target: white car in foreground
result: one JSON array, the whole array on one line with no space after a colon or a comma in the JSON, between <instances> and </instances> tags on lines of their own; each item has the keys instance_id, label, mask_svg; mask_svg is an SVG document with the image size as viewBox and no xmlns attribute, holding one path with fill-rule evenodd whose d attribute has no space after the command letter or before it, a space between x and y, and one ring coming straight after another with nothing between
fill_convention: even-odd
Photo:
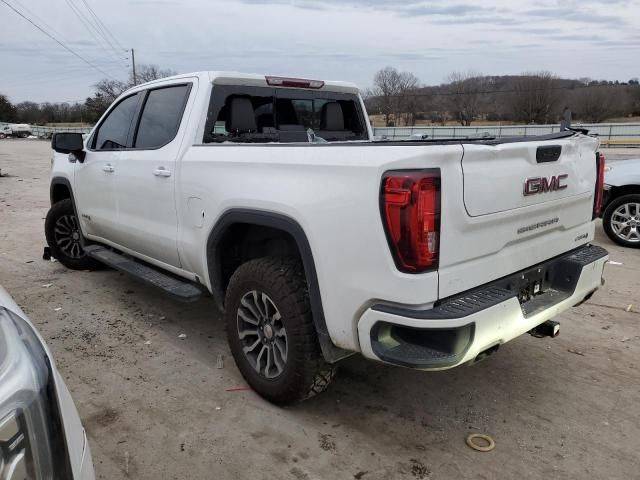
<instances>
[{"instance_id":1,"label":"white car in foreground","mask_svg":"<svg viewBox=\"0 0 640 480\"><path fill-rule=\"evenodd\" d=\"M89 445L74 403L62 378L56 368L50 351L32 324L4 289L0 286L0 480L50 479L91 480L95 478Z\"/></svg>"},{"instance_id":2,"label":"white car in foreground","mask_svg":"<svg viewBox=\"0 0 640 480\"><path fill-rule=\"evenodd\" d=\"M603 227L608 236L615 242L623 246L635 248L640 248L640 158L621 161L611 162L606 168L604 183L603 217Z\"/></svg>"}]
</instances>

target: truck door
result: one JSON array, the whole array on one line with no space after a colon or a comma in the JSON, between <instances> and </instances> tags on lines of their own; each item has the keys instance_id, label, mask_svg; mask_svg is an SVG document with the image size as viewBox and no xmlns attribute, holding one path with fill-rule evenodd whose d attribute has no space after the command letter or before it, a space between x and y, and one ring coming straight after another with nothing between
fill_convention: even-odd
<instances>
[{"instance_id":1,"label":"truck door","mask_svg":"<svg viewBox=\"0 0 640 480\"><path fill-rule=\"evenodd\" d=\"M116 184L119 173L118 168L121 152L128 144L128 140L135 115L142 96L138 92L124 98L114 105L95 130L88 142L84 162L76 163L74 177L74 189L75 201L83 233L91 239L112 241L118 229L116 189Z\"/></svg>"},{"instance_id":2,"label":"truck door","mask_svg":"<svg viewBox=\"0 0 640 480\"><path fill-rule=\"evenodd\" d=\"M175 200L176 165L185 131L186 123L183 119L189 97L194 85L190 82L164 85L144 91L140 115L134 130L132 148L122 151L118 167L117 199L118 205L118 227L114 237L116 243L145 256L175 267L180 267L177 244L178 223Z\"/></svg>"}]
</instances>

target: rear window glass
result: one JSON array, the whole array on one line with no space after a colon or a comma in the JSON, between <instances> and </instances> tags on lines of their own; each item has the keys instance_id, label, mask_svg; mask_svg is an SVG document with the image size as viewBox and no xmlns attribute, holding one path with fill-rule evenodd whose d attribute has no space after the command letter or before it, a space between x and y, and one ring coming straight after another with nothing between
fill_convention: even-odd
<instances>
[{"instance_id":1,"label":"rear window glass","mask_svg":"<svg viewBox=\"0 0 640 480\"><path fill-rule=\"evenodd\" d=\"M367 140L366 131L358 97L353 94L331 92L260 87L214 86L203 141L209 143L230 141L258 143L267 142L309 142L310 129L315 136L327 141Z\"/></svg>"}]
</instances>

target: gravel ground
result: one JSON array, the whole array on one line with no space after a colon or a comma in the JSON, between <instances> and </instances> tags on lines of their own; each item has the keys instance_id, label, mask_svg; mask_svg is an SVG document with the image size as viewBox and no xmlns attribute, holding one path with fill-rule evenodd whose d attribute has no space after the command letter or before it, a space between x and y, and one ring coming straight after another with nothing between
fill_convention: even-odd
<instances>
[{"instance_id":1,"label":"gravel ground","mask_svg":"<svg viewBox=\"0 0 640 480\"><path fill-rule=\"evenodd\" d=\"M640 428L640 330L640 251L616 247L598 230L596 242L610 250L610 259L623 264L606 266L607 284L588 302L561 316L562 332L557 339L538 339L525 335L502 347L497 354L479 365L431 374L374 364L354 355L343 363L337 380L325 394L292 408L281 409L268 404L249 390L228 390L245 385L230 356L219 315L209 298L185 307L115 271L75 272L41 258L44 244L43 220L48 208L49 147L47 142L0 140L0 167L7 176L0 179L0 283L11 293L47 339L76 402L92 446L98 479L262 479L335 479L562 478L638 479ZM476 431L491 434L498 445L490 454L473 451L465 445L465 434ZM223 357L223 368L218 368L218 357Z\"/></svg>"}]
</instances>

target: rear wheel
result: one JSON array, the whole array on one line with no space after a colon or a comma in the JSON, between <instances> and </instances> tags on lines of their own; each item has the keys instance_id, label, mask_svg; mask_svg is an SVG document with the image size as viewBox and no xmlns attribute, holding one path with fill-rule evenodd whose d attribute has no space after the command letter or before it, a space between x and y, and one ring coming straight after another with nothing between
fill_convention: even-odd
<instances>
[{"instance_id":1,"label":"rear wheel","mask_svg":"<svg viewBox=\"0 0 640 480\"><path fill-rule=\"evenodd\" d=\"M0 133L0 139L2 139L6 138L6 135L4 133Z\"/></svg>"},{"instance_id":2,"label":"rear wheel","mask_svg":"<svg viewBox=\"0 0 640 480\"><path fill-rule=\"evenodd\" d=\"M640 248L640 194L628 194L616 198L609 203L603 215L603 227L608 236L615 242L625 247Z\"/></svg>"},{"instance_id":3,"label":"rear wheel","mask_svg":"<svg viewBox=\"0 0 640 480\"><path fill-rule=\"evenodd\" d=\"M308 398L325 390L335 374L335 368L324 361L313 323L303 268L298 260L291 258L265 257L249 261L239 267L231 278L226 294L225 317L228 341L237 366L248 384L260 395L273 403L281 405L294 403Z\"/></svg>"},{"instance_id":4,"label":"rear wheel","mask_svg":"<svg viewBox=\"0 0 640 480\"><path fill-rule=\"evenodd\" d=\"M81 233L78 222L71 199L64 199L52 205L46 217L45 224L45 234L52 256L65 266L71 269L82 270L88 269L93 270L103 268L103 265L97 261L87 256L82 247L81 237Z\"/></svg>"}]
</instances>

